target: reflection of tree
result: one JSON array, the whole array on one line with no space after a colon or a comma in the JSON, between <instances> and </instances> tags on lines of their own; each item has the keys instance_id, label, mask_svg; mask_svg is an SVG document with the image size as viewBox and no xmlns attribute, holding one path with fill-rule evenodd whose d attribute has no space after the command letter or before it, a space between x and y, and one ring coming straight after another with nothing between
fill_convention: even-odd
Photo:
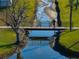
<instances>
[{"instance_id":1,"label":"reflection of tree","mask_svg":"<svg viewBox=\"0 0 79 59\"><path fill-rule=\"evenodd\" d=\"M17 54L17 59L23 59L21 55L21 52L24 47L25 47L26 43L26 39L25 38L20 42L19 46L18 44L16 48ZM28 40L28 37L27 38Z\"/></svg>"},{"instance_id":2,"label":"reflection of tree","mask_svg":"<svg viewBox=\"0 0 79 59\"><path fill-rule=\"evenodd\" d=\"M23 59L21 55L21 51L20 50L17 54L17 59Z\"/></svg>"}]
</instances>

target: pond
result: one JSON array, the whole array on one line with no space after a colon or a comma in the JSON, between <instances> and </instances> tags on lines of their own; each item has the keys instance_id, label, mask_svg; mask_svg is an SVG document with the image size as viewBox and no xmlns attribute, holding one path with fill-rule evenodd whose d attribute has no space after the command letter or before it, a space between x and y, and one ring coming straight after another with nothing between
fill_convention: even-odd
<instances>
[{"instance_id":1,"label":"pond","mask_svg":"<svg viewBox=\"0 0 79 59\"><path fill-rule=\"evenodd\" d=\"M25 48L23 48L20 54L14 53L11 57L10 55L9 59L68 59L68 58L62 55L58 52L51 48L49 44L49 40L44 40L46 39L42 40L40 40L36 39L38 40L33 40L29 39L27 44L26 44ZM49 7L51 4L52 3L47 0L42 0L43 2L44 3L40 2L43 4L38 5L37 10L37 20L40 20L42 28L43 27L49 27L50 23L49 17L45 14L44 10L45 6L44 2L48 4ZM30 32L29 37L46 37L50 37L54 35L54 31L41 31L43 30L35 31L34 30ZM40 39L41 39L42 38L40 38Z\"/></svg>"}]
</instances>

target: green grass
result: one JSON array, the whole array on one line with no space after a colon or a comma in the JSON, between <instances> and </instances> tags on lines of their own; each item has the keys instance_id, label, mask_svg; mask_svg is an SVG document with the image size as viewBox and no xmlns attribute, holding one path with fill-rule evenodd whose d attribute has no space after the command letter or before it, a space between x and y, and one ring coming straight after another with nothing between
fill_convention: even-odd
<instances>
[{"instance_id":1,"label":"green grass","mask_svg":"<svg viewBox=\"0 0 79 59\"><path fill-rule=\"evenodd\" d=\"M68 48L74 51L78 51L79 52L79 30L76 30L71 32L68 30L66 30L66 31L62 33L60 39L60 43L66 47L67 48ZM78 43L76 43L77 41ZM71 48L69 48L69 47L70 47Z\"/></svg>"},{"instance_id":2,"label":"green grass","mask_svg":"<svg viewBox=\"0 0 79 59\"><path fill-rule=\"evenodd\" d=\"M65 0L63 1L63 0L59 0L59 7L60 7L60 11L62 12L60 14L61 14L61 20L62 20L62 23L63 25L62 26L69 26L69 19L71 18L69 16L70 16L70 6L69 6L69 0ZM78 8L78 10L75 9L75 0L73 4L73 17L72 17L72 20L73 20L73 26L79 26L79 15L78 14L79 14L79 8ZM79 6L78 7L79 7Z\"/></svg>"},{"instance_id":3,"label":"green grass","mask_svg":"<svg viewBox=\"0 0 79 59\"><path fill-rule=\"evenodd\" d=\"M61 43L61 45L65 46L65 47L70 49L74 51L78 51L79 52L79 43L78 44L75 44L76 42L79 41L79 30L73 31L71 33L69 30L67 30L61 34L61 37L60 37L60 43ZM60 10L61 12L60 11L61 21L62 21L62 26L68 26L69 27L70 24L69 24L69 19L70 19L70 7L69 7L69 0L65 0L63 1L63 0L58 0L59 1L59 7L60 7ZM79 8L78 8L78 10L75 9L75 5L73 5L73 17L72 16L73 26L79 26L79 15L78 14L79 14ZM73 47L70 48L69 47L72 46L73 44L75 44ZM74 2L73 4L75 4L75 2L76 0ZM79 7L79 6L78 7Z\"/></svg>"},{"instance_id":4,"label":"green grass","mask_svg":"<svg viewBox=\"0 0 79 59\"><path fill-rule=\"evenodd\" d=\"M16 40L15 35L15 33L11 31L13 30L6 29L2 30L4 29L0 29L0 54L1 54L9 53L9 51L12 51L13 46L8 44L16 43L15 42L15 38Z\"/></svg>"}]
</instances>

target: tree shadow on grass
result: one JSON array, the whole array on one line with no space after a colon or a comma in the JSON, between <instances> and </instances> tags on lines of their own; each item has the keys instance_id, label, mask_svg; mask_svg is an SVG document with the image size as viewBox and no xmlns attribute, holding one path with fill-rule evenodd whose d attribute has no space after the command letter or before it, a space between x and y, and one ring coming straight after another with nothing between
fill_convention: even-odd
<instances>
[{"instance_id":1,"label":"tree shadow on grass","mask_svg":"<svg viewBox=\"0 0 79 59\"><path fill-rule=\"evenodd\" d=\"M73 47L78 44L79 44L79 41L76 42L69 47L69 49Z\"/></svg>"},{"instance_id":2,"label":"tree shadow on grass","mask_svg":"<svg viewBox=\"0 0 79 59\"><path fill-rule=\"evenodd\" d=\"M3 59L8 57L14 53L16 52L16 44L14 43L9 43L11 44L0 45L0 48L4 49L1 51L4 53L0 54L0 59ZM6 50L6 49L10 49L11 50ZM5 52L4 50L5 48Z\"/></svg>"},{"instance_id":3,"label":"tree shadow on grass","mask_svg":"<svg viewBox=\"0 0 79 59\"><path fill-rule=\"evenodd\" d=\"M16 45L16 43L9 43L11 44L0 45L0 48L7 47L11 47Z\"/></svg>"}]
</instances>

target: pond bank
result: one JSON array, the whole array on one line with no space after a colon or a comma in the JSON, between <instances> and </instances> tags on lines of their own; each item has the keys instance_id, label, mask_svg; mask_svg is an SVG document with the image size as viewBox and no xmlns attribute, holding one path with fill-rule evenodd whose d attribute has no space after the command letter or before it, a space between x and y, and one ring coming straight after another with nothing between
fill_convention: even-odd
<instances>
[{"instance_id":1,"label":"pond bank","mask_svg":"<svg viewBox=\"0 0 79 59\"><path fill-rule=\"evenodd\" d=\"M67 48L59 43L58 44L55 48L54 46L53 49L57 51L61 54L67 57L78 58L79 58L79 52L73 51Z\"/></svg>"},{"instance_id":2,"label":"pond bank","mask_svg":"<svg viewBox=\"0 0 79 59\"><path fill-rule=\"evenodd\" d=\"M14 32L10 29L1 29L0 32L1 36L0 34L0 59L3 59L8 57L14 53L15 53L18 48L22 49L25 45L27 42L27 40L28 38L26 34L28 33L25 34L23 34L25 33L20 31L20 36L21 34L20 39L21 37L20 44L18 45L14 42L16 42L16 36Z\"/></svg>"},{"instance_id":3,"label":"pond bank","mask_svg":"<svg viewBox=\"0 0 79 59\"><path fill-rule=\"evenodd\" d=\"M10 29L0 29L0 58L10 54L10 52L11 54L13 50L14 52L14 50L15 44L14 46L15 38L15 33L11 31L13 30Z\"/></svg>"},{"instance_id":4,"label":"pond bank","mask_svg":"<svg viewBox=\"0 0 79 59\"><path fill-rule=\"evenodd\" d=\"M59 42L60 40L60 33L57 38L55 40L55 45L56 46L52 47L55 51L57 51L62 55L66 56L67 57L75 58L79 58L79 52L78 51L74 51L74 50L68 48Z\"/></svg>"},{"instance_id":5,"label":"pond bank","mask_svg":"<svg viewBox=\"0 0 79 59\"><path fill-rule=\"evenodd\" d=\"M13 48L14 47L10 48L7 48L10 50L7 50L0 54L0 59L2 59L6 58L14 53L16 49L15 47Z\"/></svg>"}]
</instances>

